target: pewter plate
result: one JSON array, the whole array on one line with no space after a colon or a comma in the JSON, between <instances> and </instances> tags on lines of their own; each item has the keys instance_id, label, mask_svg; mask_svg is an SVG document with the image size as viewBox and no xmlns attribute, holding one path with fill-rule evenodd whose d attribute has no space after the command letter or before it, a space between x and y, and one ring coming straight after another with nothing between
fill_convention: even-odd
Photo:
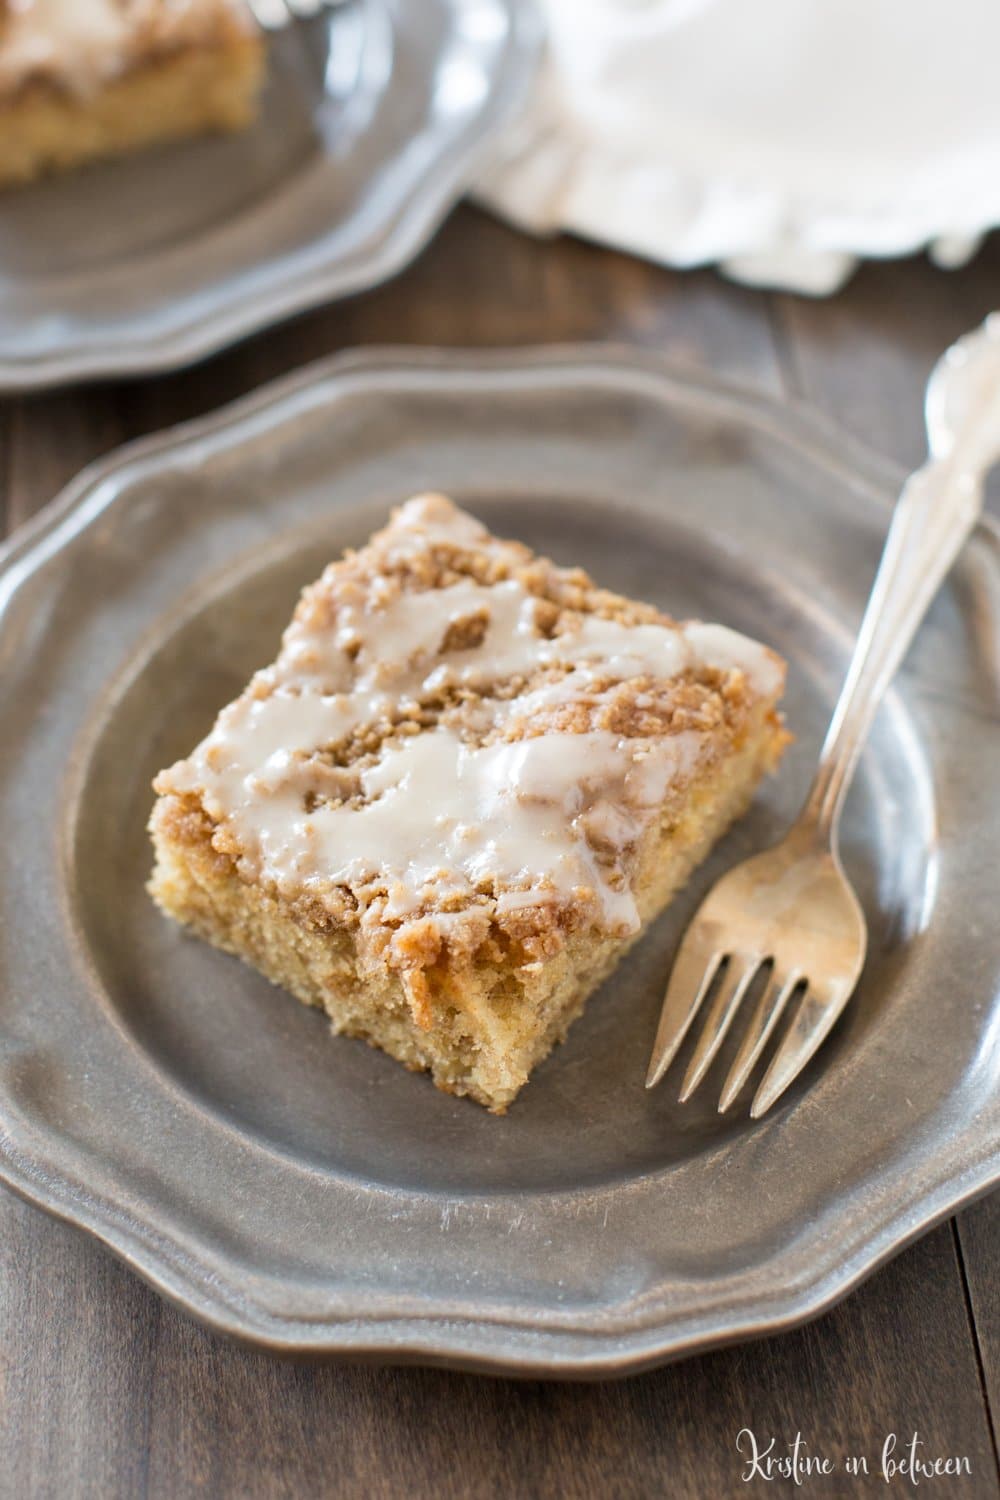
<instances>
[{"instance_id":1,"label":"pewter plate","mask_svg":"<svg viewBox=\"0 0 1000 1500\"><path fill-rule=\"evenodd\" d=\"M0 390L27 389L86 378L142 374L182 366L293 313L371 287L403 268L426 244L444 216L474 180L495 138L525 101L538 56L540 28L532 0L354 0L307 23L298 23L269 40L269 72L260 121L246 134L161 148L0 194Z\"/></svg>"},{"instance_id":2,"label":"pewter plate","mask_svg":"<svg viewBox=\"0 0 1000 1500\"><path fill-rule=\"evenodd\" d=\"M816 421L632 354L578 350L500 355L381 352L328 362L207 419L134 446L88 470L5 552L0 573L0 653L5 711L0 729L0 1174L26 1197L95 1233L161 1291L216 1328L272 1348L565 1376L622 1373L704 1346L784 1327L820 1311L903 1244L1000 1176L1000 958L995 913L1000 677L1000 536L984 524L933 609L878 723L850 798L843 851L871 924L870 958L857 995L818 1061L763 1122L715 1113L710 1087L679 1108L676 1073L651 1094L642 1081L671 952L694 904L720 870L775 837L801 800L872 576L897 475ZM322 1018L160 918L145 895L150 775L189 747L254 667L270 658L299 588L345 545L356 544L409 492L443 487L498 529L682 615L706 615L765 638L790 658L788 718L798 738L779 777L602 990L505 1119L448 1096L361 1043L331 1037Z\"/></svg>"}]
</instances>

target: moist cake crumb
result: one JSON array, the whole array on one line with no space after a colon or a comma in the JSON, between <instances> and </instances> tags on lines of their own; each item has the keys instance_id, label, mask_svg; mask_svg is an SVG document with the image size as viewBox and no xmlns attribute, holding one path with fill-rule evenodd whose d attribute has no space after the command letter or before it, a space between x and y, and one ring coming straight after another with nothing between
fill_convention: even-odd
<instances>
[{"instance_id":1,"label":"moist cake crumb","mask_svg":"<svg viewBox=\"0 0 1000 1500\"><path fill-rule=\"evenodd\" d=\"M500 540L441 495L410 500L364 548L333 564L304 592L274 663L257 674L191 755L158 775L152 830L158 858L150 889L163 910L329 1014L335 1029L365 1037L412 1067L428 1068L439 1086L502 1111L582 1007L583 1002L749 799L760 776L776 764L787 738L776 711L785 666L772 651L722 626L675 621L657 609L598 588L582 570L562 568L515 542Z\"/></svg>"}]
</instances>

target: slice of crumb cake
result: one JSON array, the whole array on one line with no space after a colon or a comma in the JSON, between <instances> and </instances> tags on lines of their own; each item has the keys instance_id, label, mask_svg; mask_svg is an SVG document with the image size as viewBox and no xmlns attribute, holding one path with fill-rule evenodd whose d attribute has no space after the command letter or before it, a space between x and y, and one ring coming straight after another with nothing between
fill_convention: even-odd
<instances>
[{"instance_id":1,"label":"slice of crumb cake","mask_svg":"<svg viewBox=\"0 0 1000 1500\"><path fill-rule=\"evenodd\" d=\"M264 64L264 41L244 0L0 0L0 185L28 181L44 173L161 142L211 131L241 129L255 117Z\"/></svg>"},{"instance_id":2,"label":"slice of crumb cake","mask_svg":"<svg viewBox=\"0 0 1000 1500\"><path fill-rule=\"evenodd\" d=\"M273 665L258 673L193 753L156 777L152 829L157 861L150 888L161 909L329 1015L335 1030L366 1038L412 1068L429 1069L438 1086L502 1111L581 1010L585 1000L748 802L760 777L777 763L787 738L776 710L786 669L774 652L719 625L676 623L654 608L599 589L583 571L558 567L518 543L499 540L442 496L421 496L405 504L363 550L331 565L304 593Z\"/></svg>"}]
</instances>

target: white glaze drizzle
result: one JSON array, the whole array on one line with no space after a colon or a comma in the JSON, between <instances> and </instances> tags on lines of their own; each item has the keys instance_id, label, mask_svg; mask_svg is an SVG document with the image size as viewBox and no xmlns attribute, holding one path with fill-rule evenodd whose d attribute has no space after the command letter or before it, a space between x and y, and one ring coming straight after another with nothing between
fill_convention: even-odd
<instances>
[{"instance_id":1,"label":"white glaze drizzle","mask_svg":"<svg viewBox=\"0 0 1000 1500\"><path fill-rule=\"evenodd\" d=\"M37 75L55 79L73 93L86 96L122 73L145 46L160 49L195 40L217 29L221 17L249 25L248 15L240 0L133 0L6 0L6 8L0 0L0 89L10 89Z\"/></svg>"},{"instance_id":2,"label":"white glaze drizzle","mask_svg":"<svg viewBox=\"0 0 1000 1500\"><path fill-rule=\"evenodd\" d=\"M755 693L772 698L781 689L781 666L764 647L720 626L633 625L586 615L571 630L549 639L535 628L536 599L516 579L485 586L467 578L446 588L390 595L376 587L339 602L334 627L300 616L289 626L276 664L258 675L250 691L223 710L212 732L189 758L164 774L164 789L199 792L209 815L233 829L252 867L286 892L337 885L386 889L389 917L403 917L450 896L499 891L499 910L563 901L591 901L609 931L634 931L639 921L623 860L673 785L689 777L705 748L706 737L694 731L630 740L602 730L576 734L549 732L504 742L494 732L556 704L589 699L600 686L645 676L662 682L698 665L743 672ZM528 677L548 668L555 674L540 686L507 700L485 697L480 708L491 742L469 745L445 724L384 742L376 762L359 771L337 770L316 755L364 727L397 718L406 704L450 686L491 686L504 679ZM393 524L390 553L398 559L442 542L506 549L463 513L420 498L404 507ZM441 650L450 627L471 617L486 622L483 639L472 648ZM356 800L343 802L345 777Z\"/></svg>"}]
</instances>

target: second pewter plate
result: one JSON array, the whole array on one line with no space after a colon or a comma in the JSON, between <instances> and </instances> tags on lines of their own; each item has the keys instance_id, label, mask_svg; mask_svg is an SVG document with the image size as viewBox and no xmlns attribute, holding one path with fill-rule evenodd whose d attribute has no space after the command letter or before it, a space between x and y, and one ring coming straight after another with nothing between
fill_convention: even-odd
<instances>
[{"instance_id":1,"label":"second pewter plate","mask_svg":"<svg viewBox=\"0 0 1000 1500\"><path fill-rule=\"evenodd\" d=\"M29 389L88 378L146 374L190 363L298 311L373 286L403 268L422 248L477 174L494 141L525 101L540 47L540 23L531 0L350 0L310 22L297 23L268 38L268 75L259 121L247 132L160 147L0 193L0 391Z\"/></svg>"},{"instance_id":2,"label":"second pewter plate","mask_svg":"<svg viewBox=\"0 0 1000 1500\"><path fill-rule=\"evenodd\" d=\"M782 830L805 790L879 554L896 475L821 423L634 354L570 350L523 355L371 353L325 363L215 416L137 445L89 470L6 553L0 568L0 648L6 709L0 736L0 840L9 855L0 870L0 1176L33 1201L94 1232L164 1293L218 1329L278 1349L566 1376L622 1374L704 1346L787 1326L823 1309L901 1245L1000 1177L1000 966L991 883L996 840L983 811L996 805L1000 546L995 528L982 526L930 616L881 715L850 798L843 851L870 920L871 954L858 994L816 1063L763 1122L716 1113L711 1091L680 1108L673 1074L652 1094L642 1084L671 954L696 901L720 871ZM447 1096L361 1043L331 1037L323 1018L163 920L145 895L151 774L191 746L255 667L270 659L300 587L345 546L358 544L408 493L444 488L495 528L676 614L712 617L767 640L790 659L787 717L799 740L752 810L604 987L504 1119Z\"/></svg>"}]
</instances>

